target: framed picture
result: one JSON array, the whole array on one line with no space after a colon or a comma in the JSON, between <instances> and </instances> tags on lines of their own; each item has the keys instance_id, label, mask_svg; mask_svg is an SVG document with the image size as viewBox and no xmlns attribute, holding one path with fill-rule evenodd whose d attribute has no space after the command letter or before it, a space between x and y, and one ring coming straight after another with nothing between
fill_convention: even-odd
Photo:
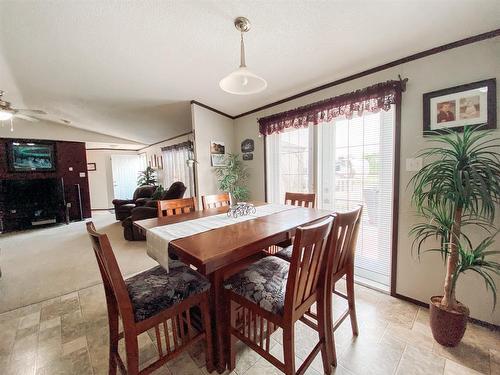
<instances>
[{"instance_id":1,"label":"framed picture","mask_svg":"<svg viewBox=\"0 0 500 375\"><path fill-rule=\"evenodd\" d=\"M226 166L227 164L227 160L225 155L223 154L211 154L211 163L213 167L219 167Z\"/></svg>"},{"instance_id":2,"label":"framed picture","mask_svg":"<svg viewBox=\"0 0 500 375\"><path fill-rule=\"evenodd\" d=\"M96 171L96 163L87 163L87 171Z\"/></svg>"},{"instance_id":3,"label":"framed picture","mask_svg":"<svg viewBox=\"0 0 500 375\"><path fill-rule=\"evenodd\" d=\"M254 140L252 139L246 139L241 142L241 152L246 153L255 151L254 150Z\"/></svg>"},{"instance_id":4,"label":"framed picture","mask_svg":"<svg viewBox=\"0 0 500 375\"><path fill-rule=\"evenodd\" d=\"M253 160L253 153L244 153L242 158L244 161L248 161Z\"/></svg>"},{"instance_id":5,"label":"framed picture","mask_svg":"<svg viewBox=\"0 0 500 375\"><path fill-rule=\"evenodd\" d=\"M222 155L220 154L225 154L225 143L220 141L211 141L210 146L210 152L213 156L213 154L217 154Z\"/></svg>"},{"instance_id":6,"label":"framed picture","mask_svg":"<svg viewBox=\"0 0 500 375\"><path fill-rule=\"evenodd\" d=\"M429 131L439 131L443 129L452 129L458 131L463 131L464 126L482 126L483 129L492 129L496 128L496 78L486 80L462 85L423 94L423 126L424 134Z\"/></svg>"}]
</instances>

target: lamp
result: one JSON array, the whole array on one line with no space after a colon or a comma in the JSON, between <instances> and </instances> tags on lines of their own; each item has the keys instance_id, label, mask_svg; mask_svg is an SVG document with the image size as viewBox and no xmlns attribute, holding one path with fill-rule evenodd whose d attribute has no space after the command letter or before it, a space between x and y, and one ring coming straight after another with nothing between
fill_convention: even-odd
<instances>
[{"instance_id":1,"label":"lamp","mask_svg":"<svg viewBox=\"0 0 500 375\"><path fill-rule=\"evenodd\" d=\"M0 111L0 121L5 121L11 119L13 117L13 113L11 111L1 110Z\"/></svg>"},{"instance_id":2,"label":"lamp","mask_svg":"<svg viewBox=\"0 0 500 375\"><path fill-rule=\"evenodd\" d=\"M250 21L244 17L237 17L234 22L236 29L240 31L241 35L240 49L240 67L222 79L219 84L222 90L232 94L241 95L245 95L254 94L263 91L267 86L267 82L262 78L250 71L246 66L243 33L250 30Z\"/></svg>"}]
</instances>

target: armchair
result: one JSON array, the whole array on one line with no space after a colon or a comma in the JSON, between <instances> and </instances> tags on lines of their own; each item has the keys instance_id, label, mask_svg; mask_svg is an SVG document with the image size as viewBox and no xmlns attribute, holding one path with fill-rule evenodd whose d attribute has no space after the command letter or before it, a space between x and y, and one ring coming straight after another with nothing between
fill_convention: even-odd
<instances>
[{"instance_id":1,"label":"armchair","mask_svg":"<svg viewBox=\"0 0 500 375\"><path fill-rule=\"evenodd\" d=\"M151 218L155 218L157 215L157 200L148 199L144 201L142 206L132 208L130 215L122 221L122 225L124 229L124 239L131 241L142 241L146 239L144 235L133 225L134 221ZM187 187L181 182L174 182L167 191L165 191L159 199L162 200L179 199L183 197Z\"/></svg>"},{"instance_id":2,"label":"armchair","mask_svg":"<svg viewBox=\"0 0 500 375\"><path fill-rule=\"evenodd\" d=\"M146 202L145 198L151 198L151 197L156 189L156 186L147 185L145 186L141 186L136 189L133 195L133 198L129 200L115 199L112 202L114 206L116 219L121 221L125 219L130 216L131 212L134 208L142 205Z\"/></svg>"}]
</instances>

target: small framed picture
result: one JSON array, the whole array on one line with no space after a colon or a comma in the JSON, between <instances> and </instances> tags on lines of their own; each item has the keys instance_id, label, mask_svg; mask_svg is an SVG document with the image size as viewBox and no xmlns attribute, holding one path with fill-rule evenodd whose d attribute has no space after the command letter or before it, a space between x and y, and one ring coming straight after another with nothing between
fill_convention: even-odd
<instances>
[{"instance_id":1,"label":"small framed picture","mask_svg":"<svg viewBox=\"0 0 500 375\"><path fill-rule=\"evenodd\" d=\"M463 131L464 126L482 126L483 129L492 129L496 128L496 81L495 78L430 92L423 95L423 118L424 122L423 126L424 134L429 131L439 131L445 129L452 129L458 131Z\"/></svg>"},{"instance_id":2,"label":"small framed picture","mask_svg":"<svg viewBox=\"0 0 500 375\"><path fill-rule=\"evenodd\" d=\"M253 153L244 153L242 159L245 161L249 161L253 160Z\"/></svg>"},{"instance_id":3,"label":"small framed picture","mask_svg":"<svg viewBox=\"0 0 500 375\"><path fill-rule=\"evenodd\" d=\"M225 154L225 143L220 141L211 141L210 146L210 152L212 155L215 154Z\"/></svg>"},{"instance_id":4,"label":"small framed picture","mask_svg":"<svg viewBox=\"0 0 500 375\"><path fill-rule=\"evenodd\" d=\"M96 171L96 163L87 163L87 171Z\"/></svg>"},{"instance_id":5,"label":"small framed picture","mask_svg":"<svg viewBox=\"0 0 500 375\"><path fill-rule=\"evenodd\" d=\"M246 139L241 142L241 152L246 153L255 151L254 150L254 140L252 139Z\"/></svg>"},{"instance_id":6,"label":"small framed picture","mask_svg":"<svg viewBox=\"0 0 500 375\"><path fill-rule=\"evenodd\" d=\"M226 155L222 154L211 154L211 163L213 167L219 167L226 166L227 164L227 162Z\"/></svg>"}]
</instances>

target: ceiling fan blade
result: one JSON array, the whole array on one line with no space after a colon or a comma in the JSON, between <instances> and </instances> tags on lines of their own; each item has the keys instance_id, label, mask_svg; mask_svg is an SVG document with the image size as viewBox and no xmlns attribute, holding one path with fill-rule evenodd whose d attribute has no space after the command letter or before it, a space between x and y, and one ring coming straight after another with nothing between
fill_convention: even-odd
<instances>
[{"instance_id":1,"label":"ceiling fan blade","mask_svg":"<svg viewBox=\"0 0 500 375\"><path fill-rule=\"evenodd\" d=\"M14 116L14 117L18 118L32 122L37 122L40 120L34 117L18 113L17 112Z\"/></svg>"},{"instance_id":2,"label":"ceiling fan blade","mask_svg":"<svg viewBox=\"0 0 500 375\"><path fill-rule=\"evenodd\" d=\"M22 109L16 109L16 112L19 113L30 115L30 114L37 115L47 115L47 112L46 112L42 110L23 109Z\"/></svg>"}]
</instances>

